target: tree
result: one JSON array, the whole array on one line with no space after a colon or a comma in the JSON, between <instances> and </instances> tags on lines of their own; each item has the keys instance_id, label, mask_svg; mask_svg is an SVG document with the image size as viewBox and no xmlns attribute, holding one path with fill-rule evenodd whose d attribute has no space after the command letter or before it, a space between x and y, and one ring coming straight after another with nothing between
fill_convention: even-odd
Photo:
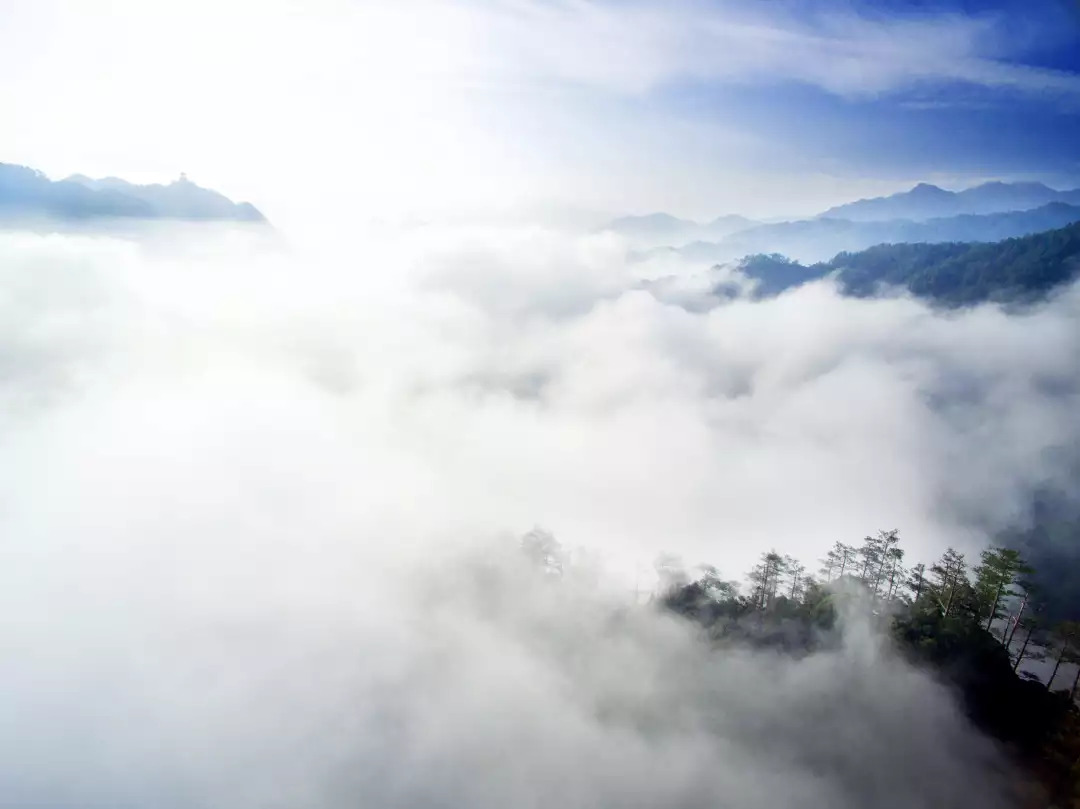
<instances>
[{"instance_id":1,"label":"tree","mask_svg":"<svg viewBox=\"0 0 1080 809\"><path fill-rule=\"evenodd\" d=\"M836 547L830 549L820 561L821 565L819 572L824 578L826 582L831 582L836 575L842 564L841 556ZM839 541L836 545L840 545Z\"/></svg>"},{"instance_id":2,"label":"tree","mask_svg":"<svg viewBox=\"0 0 1080 809\"><path fill-rule=\"evenodd\" d=\"M892 565L897 564L903 557L903 551L898 548L899 542L898 530L894 529L889 531L879 531L875 541L878 551L878 566L875 572L871 586L872 591L876 597L885 579L886 572Z\"/></svg>"},{"instance_id":3,"label":"tree","mask_svg":"<svg viewBox=\"0 0 1080 809\"><path fill-rule=\"evenodd\" d=\"M1052 686L1062 662L1066 661L1071 662L1077 659L1078 645L1080 641L1080 622L1066 621L1058 625L1051 634L1051 642L1057 649L1055 664L1047 684L1047 690L1052 690Z\"/></svg>"},{"instance_id":4,"label":"tree","mask_svg":"<svg viewBox=\"0 0 1080 809\"><path fill-rule=\"evenodd\" d=\"M905 575L905 570L902 564L904 556L904 550L896 546L888 550L884 582L887 586L885 592L885 599L891 601L895 599Z\"/></svg>"},{"instance_id":5,"label":"tree","mask_svg":"<svg viewBox=\"0 0 1080 809\"><path fill-rule=\"evenodd\" d=\"M957 601L957 597L962 591L963 586L969 584L966 577L967 564L964 554L960 553L950 546L938 562L929 569L934 578L934 593L944 617L948 617Z\"/></svg>"},{"instance_id":6,"label":"tree","mask_svg":"<svg viewBox=\"0 0 1080 809\"><path fill-rule=\"evenodd\" d=\"M785 555L783 561L783 570L786 575L785 590L788 598L793 601L799 601L805 588L806 568L793 557L789 555Z\"/></svg>"},{"instance_id":7,"label":"tree","mask_svg":"<svg viewBox=\"0 0 1080 809\"><path fill-rule=\"evenodd\" d=\"M876 599L881 595L881 586L885 582L889 568L901 559L903 554L898 547L899 539L897 530L879 531L876 537L867 536L857 552L861 563L859 578Z\"/></svg>"},{"instance_id":8,"label":"tree","mask_svg":"<svg viewBox=\"0 0 1080 809\"><path fill-rule=\"evenodd\" d=\"M1025 659L1036 660L1040 660L1045 658L1045 653L1038 649L1029 651L1030 644L1033 634L1038 627L1039 623L1035 615L1030 615L1020 623L1027 631L1022 645L1016 656L1013 668L1014 673L1019 671L1020 665Z\"/></svg>"},{"instance_id":9,"label":"tree","mask_svg":"<svg viewBox=\"0 0 1080 809\"><path fill-rule=\"evenodd\" d=\"M735 582L723 579L715 566L709 565L700 565L701 574L698 583L704 593L716 601L734 601L738 596L738 587Z\"/></svg>"},{"instance_id":10,"label":"tree","mask_svg":"<svg viewBox=\"0 0 1080 809\"><path fill-rule=\"evenodd\" d=\"M884 551L877 537L866 536L857 552L860 565L859 570L859 578L867 588L873 590L872 583L880 565L884 563Z\"/></svg>"},{"instance_id":11,"label":"tree","mask_svg":"<svg viewBox=\"0 0 1080 809\"><path fill-rule=\"evenodd\" d=\"M980 606L984 606L987 618L985 628L989 632L995 619L1001 617L1000 605L1003 599L1021 595L1011 588L1021 575L1030 574L1032 570L1023 559L1018 551L1006 548L990 548L981 553L981 564L975 567L977 600Z\"/></svg>"},{"instance_id":12,"label":"tree","mask_svg":"<svg viewBox=\"0 0 1080 809\"><path fill-rule=\"evenodd\" d=\"M842 577L856 557L857 551L855 547L837 541L822 560L822 565L820 572L827 583L836 578Z\"/></svg>"},{"instance_id":13,"label":"tree","mask_svg":"<svg viewBox=\"0 0 1080 809\"><path fill-rule=\"evenodd\" d=\"M927 590L926 571L926 565L923 563L918 563L911 568L904 587L910 591L913 604L917 603Z\"/></svg>"},{"instance_id":14,"label":"tree","mask_svg":"<svg viewBox=\"0 0 1080 809\"><path fill-rule=\"evenodd\" d=\"M752 586L751 603L755 608L763 611L767 609L775 598L780 579L785 567L784 558L774 549L762 554L760 561L748 574L748 579Z\"/></svg>"}]
</instances>

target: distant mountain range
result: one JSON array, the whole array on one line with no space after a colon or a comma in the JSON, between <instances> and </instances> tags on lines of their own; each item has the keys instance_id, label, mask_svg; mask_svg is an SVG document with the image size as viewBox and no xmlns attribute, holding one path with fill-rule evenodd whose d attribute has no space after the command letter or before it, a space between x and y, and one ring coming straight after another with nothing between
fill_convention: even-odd
<instances>
[{"instance_id":1,"label":"distant mountain range","mask_svg":"<svg viewBox=\"0 0 1080 809\"><path fill-rule=\"evenodd\" d=\"M1080 220L1080 206L1056 202L1031 210L979 215L966 214L922 221L900 220L865 222L826 218L762 225L737 232L718 242L693 242L673 251L682 257L694 261L721 263L757 253L777 253L806 262L824 261L843 251L854 251L885 243L991 242L1062 227Z\"/></svg>"},{"instance_id":2,"label":"distant mountain range","mask_svg":"<svg viewBox=\"0 0 1080 809\"><path fill-rule=\"evenodd\" d=\"M1061 227L1080 220L1080 189L1062 192L1038 183L1007 183L993 182L955 193L924 183L905 193L841 205L809 219L766 224L755 223L742 217L727 216L704 225L663 214L617 219L606 228L626 237L639 258L670 254L695 262L724 263L753 253L777 253L806 262L821 262L843 251L861 250L877 244L910 242L995 241Z\"/></svg>"},{"instance_id":3,"label":"distant mountain range","mask_svg":"<svg viewBox=\"0 0 1080 809\"><path fill-rule=\"evenodd\" d=\"M829 261L807 266L778 255L757 255L746 258L739 265L740 271L755 282L757 297L771 297L788 289L828 276L835 277L843 294L856 297L874 297L885 287L902 287L914 295L941 305L956 307L988 301L1027 302L1038 300L1056 288L1080 276L1080 221L1066 227L994 243L894 244L880 245L855 253L841 253ZM717 290L724 295L733 294L730 288Z\"/></svg>"},{"instance_id":4,"label":"distant mountain range","mask_svg":"<svg viewBox=\"0 0 1080 809\"><path fill-rule=\"evenodd\" d=\"M882 197L861 200L831 208L819 215L820 218L843 219L856 222L864 222L903 219L918 221L968 214L976 215L1033 209L1056 202L1080 206L1080 190L1058 191L1040 183L1013 183L991 182L958 192L951 192L930 184L920 183L909 191Z\"/></svg>"},{"instance_id":5,"label":"distant mountain range","mask_svg":"<svg viewBox=\"0 0 1080 809\"><path fill-rule=\"evenodd\" d=\"M640 216L628 216L615 219L602 229L620 234L636 246L647 247L663 245L678 247L692 241L716 241L757 224L754 220L738 215L722 216L708 223L701 223L675 217L665 213L654 213Z\"/></svg>"},{"instance_id":6,"label":"distant mountain range","mask_svg":"<svg viewBox=\"0 0 1080 809\"><path fill-rule=\"evenodd\" d=\"M246 202L235 203L216 191L198 186L184 176L169 184L136 185L114 177L96 180L80 175L74 175L64 180L52 181L41 172L22 166L0 163L0 221L56 220L69 222L105 219L167 219L193 221L223 221L265 223L266 219L258 209Z\"/></svg>"}]
</instances>

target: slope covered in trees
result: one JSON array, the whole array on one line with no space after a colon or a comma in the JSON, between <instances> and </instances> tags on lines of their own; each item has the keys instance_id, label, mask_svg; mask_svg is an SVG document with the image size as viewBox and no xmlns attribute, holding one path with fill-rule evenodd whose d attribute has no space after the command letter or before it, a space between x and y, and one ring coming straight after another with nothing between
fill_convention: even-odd
<instances>
[{"instance_id":1,"label":"slope covered in trees","mask_svg":"<svg viewBox=\"0 0 1080 809\"><path fill-rule=\"evenodd\" d=\"M1080 798L1080 713L1076 705L1080 684L1080 622L1047 620L1033 570L1017 550L1005 547L988 548L974 565L963 553L949 547L936 562L910 562L897 531L891 529L851 544L838 541L813 565L774 550L763 553L742 582L726 579L714 565L698 565L691 574L675 555L663 554L654 561L659 586L650 603L700 626L703 639L720 655L728 648L750 645L802 657L844 642L835 628L841 617L858 613L890 640L900 659L930 669L954 687L968 718L1012 751L1017 761L1037 776L1056 805L1071 805ZM553 536L536 530L522 540L522 550L543 576L561 578L573 568ZM1048 671L1042 680L1027 669L1038 662Z\"/></svg>"},{"instance_id":2,"label":"slope covered in trees","mask_svg":"<svg viewBox=\"0 0 1080 809\"><path fill-rule=\"evenodd\" d=\"M1080 206L1056 202L1030 210L978 215L966 214L922 221L896 220L856 222L841 219L823 218L762 225L737 232L716 243L692 243L677 251L679 255L692 260L728 261L748 254L777 252L804 262L826 261L841 252L863 250L879 244L969 242L993 242L1064 227L1080 220Z\"/></svg>"},{"instance_id":3,"label":"slope covered in trees","mask_svg":"<svg viewBox=\"0 0 1080 809\"><path fill-rule=\"evenodd\" d=\"M885 287L903 287L916 296L946 306L963 306L987 301L1028 302L1040 299L1056 288L1074 279L1080 272L1080 222L1063 228L994 243L883 244L855 253L841 253L830 261L806 266L779 255L755 255L742 260L740 270L757 283L756 294L760 297L768 297L810 281L834 275L843 294L856 297L869 297L877 294Z\"/></svg>"}]
</instances>

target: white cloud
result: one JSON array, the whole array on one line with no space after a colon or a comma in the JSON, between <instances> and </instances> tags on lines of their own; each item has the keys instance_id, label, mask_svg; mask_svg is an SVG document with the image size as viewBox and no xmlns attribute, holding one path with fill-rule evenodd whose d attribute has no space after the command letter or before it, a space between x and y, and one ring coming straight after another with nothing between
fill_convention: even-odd
<instances>
[{"instance_id":1,"label":"white cloud","mask_svg":"<svg viewBox=\"0 0 1080 809\"><path fill-rule=\"evenodd\" d=\"M33 419L60 418L82 395L101 398L100 423L81 428L104 441L155 443L156 423L113 419L108 410L115 387L127 411L169 403L170 435L198 434L221 402L249 439L227 451L274 469L274 434L298 426L291 404L324 412L314 436L325 442L342 430L334 465L317 476L371 483L370 508L422 531L453 523L480 532L546 523L572 544L593 542L648 559L662 544L703 560L716 553L732 559L738 574L765 544L787 542L810 560L838 536L856 538L879 527L901 527L923 557L952 542L976 548L986 528L1022 518L1029 487L1060 474L1050 454L1074 436L1075 291L1034 314L1011 317L992 307L944 318L909 300L853 301L818 283L769 302L739 301L711 308L700 287L644 292L609 235L575 238L538 230L413 231L395 245L294 264L277 260L146 257L115 241L5 237L5 403L24 420L44 403L58 402ZM422 481L424 508L414 512L407 492L411 473ZM52 465L69 467L62 443ZM262 411L261 420L248 424L245 408Z\"/></svg>"},{"instance_id":2,"label":"white cloud","mask_svg":"<svg viewBox=\"0 0 1080 809\"><path fill-rule=\"evenodd\" d=\"M375 806L636 805L849 806L996 806L995 753L973 736L944 691L884 652L856 626L841 649L793 662L739 652L709 659L682 628L634 615L614 634L609 621L638 564L667 548L738 578L760 550L775 545L810 565L830 543L897 526L913 559L930 559L947 542L975 551L991 529L1021 516L1028 486L1060 474L1047 450L1077 447L1077 289L1028 315L1011 317L991 307L945 317L911 300L847 301L821 283L769 302L710 305L699 285L694 310L642 290L609 236L574 239L542 230L416 231L288 257L260 254L242 241L179 253L102 238L0 236L0 323L4 324L0 405L0 589L4 602L0 706L12 729L0 744L0 779L16 802L84 805ZM537 524L605 556L616 590L548 592L498 561L474 541Z\"/></svg>"}]
</instances>

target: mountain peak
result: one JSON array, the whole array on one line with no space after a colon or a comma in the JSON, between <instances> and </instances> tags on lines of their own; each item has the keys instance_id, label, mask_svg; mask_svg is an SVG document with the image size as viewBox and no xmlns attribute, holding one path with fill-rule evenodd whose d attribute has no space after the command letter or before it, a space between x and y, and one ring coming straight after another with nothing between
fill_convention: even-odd
<instances>
[{"instance_id":1,"label":"mountain peak","mask_svg":"<svg viewBox=\"0 0 1080 809\"><path fill-rule=\"evenodd\" d=\"M952 193L932 184L921 182L911 189L908 194L928 197L933 196L952 195Z\"/></svg>"}]
</instances>

